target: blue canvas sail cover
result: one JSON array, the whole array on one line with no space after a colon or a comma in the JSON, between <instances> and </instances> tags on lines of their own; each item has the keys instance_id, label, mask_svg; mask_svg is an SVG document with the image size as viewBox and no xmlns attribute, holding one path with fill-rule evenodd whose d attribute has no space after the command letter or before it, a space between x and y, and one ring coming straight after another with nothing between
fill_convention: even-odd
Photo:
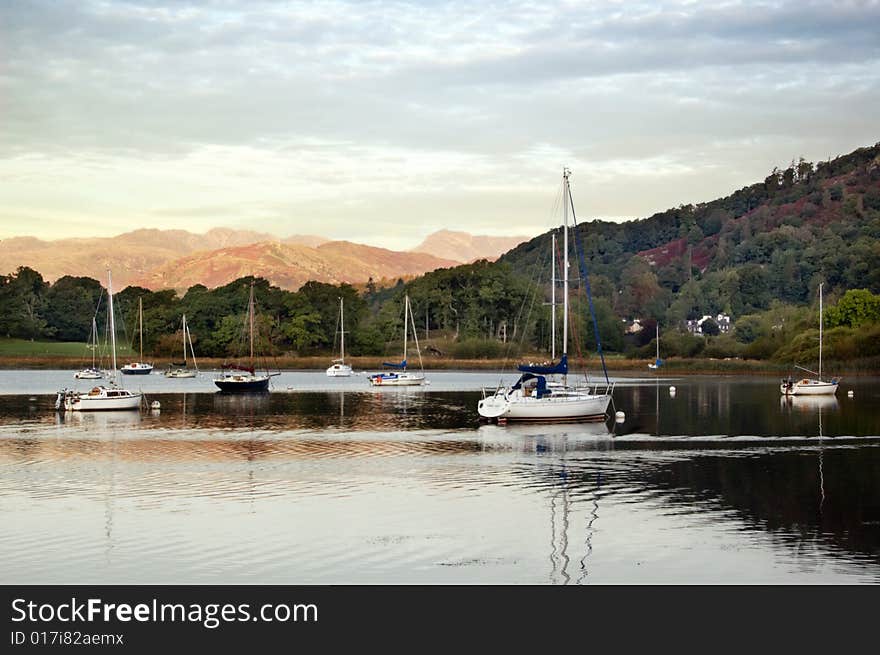
<instances>
[{"instance_id":1,"label":"blue canvas sail cover","mask_svg":"<svg viewBox=\"0 0 880 655\"><path fill-rule=\"evenodd\" d=\"M404 360L399 363L395 363L383 362L383 366L391 368L400 369L405 369L408 361Z\"/></svg>"},{"instance_id":2,"label":"blue canvas sail cover","mask_svg":"<svg viewBox=\"0 0 880 655\"><path fill-rule=\"evenodd\" d=\"M546 366L537 366L521 365L517 367L520 372L527 373L533 373L545 375L550 374L568 374L568 367L567 354L563 354L557 364Z\"/></svg>"}]
</instances>

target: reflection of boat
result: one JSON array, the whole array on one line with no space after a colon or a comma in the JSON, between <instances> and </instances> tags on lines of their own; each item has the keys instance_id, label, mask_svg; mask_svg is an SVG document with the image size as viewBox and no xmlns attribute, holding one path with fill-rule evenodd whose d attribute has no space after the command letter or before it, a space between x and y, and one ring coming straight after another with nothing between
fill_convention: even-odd
<instances>
[{"instance_id":1,"label":"reflection of boat","mask_svg":"<svg viewBox=\"0 0 880 655\"><path fill-rule=\"evenodd\" d=\"M397 370L400 372L383 372L374 374L369 377L370 384L374 386L418 386L426 384L422 366L422 360L414 323L412 324L415 343L418 355L421 373L407 372L407 347L409 322L413 319L408 295L405 295L404 310L404 327L403 358L400 363L383 362L383 366Z\"/></svg>"},{"instance_id":2,"label":"reflection of boat","mask_svg":"<svg viewBox=\"0 0 880 655\"><path fill-rule=\"evenodd\" d=\"M146 375L151 373L153 369L153 364L143 362L143 317L142 298L138 297L138 304L139 340L139 355L140 361L128 363L122 367L121 372L128 375Z\"/></svg>"},{"instance_id":3,"label":"reflection of boat","mask_svg":"<svg viewBox=\"0 0 880 655\"><path fill-rule=\"evenodd\" d=\"M98 345L97 326L95 317L93 315L92 324L92 330L89 338L89 342L87 348L92 351L92 362L90 367L87 367L75 373L74 377L77 379L101 379L104 375L102 371L96 367L96 352Z\"/></svg>"},{"instance_id":4,"label":"reflection of boat","mask_svg":"<svg viewBox=\"0 0 880 655\"><path fill-rule=\"evenodd\" d=\"M141 413L124 410L108 410L99 412L72 412L58 415L65 424L101 429L108 428L124 428L138 425L141 421Z\"/></svg>"},{"instance_id":5,"label":"reflection of boat","mask_svg":"<svg viewBox=\"0 0 880 655\"><path fill-rule=\"evenodd\" d=\"M254 285L252 280L250 290L247 320L250 352L249 365L233 364L224 365L224 370L214 381L216 386L223 392L241 393L268 392L270 378L279 375L281 372L269 373L266 369L263 373L257 374L254 364L254 342L255 324Z\"/></svg>"},{"instance_id":6,"label":"reflection of boat","mask_svg":"<svg viewBox=\"0 0 880 655\"><path fill-rule=\"evenodd\" d=\"M339 329L340 339L340 355L339 359L334 360L330 367L327 368L326 375L332 377L347 377L352 375L352 367L344 363L344 317L343 298L340 297Z\"/></svg>"},{"instance_id":7,"label":"reflection of boat","mask_svg":"<svg viewBox=\"0 0 880 655\"><path fill-rule=\"evenodd\" d=\"M133 392L116 386L116 355L115 324L113 304L112 278L108 270L108 289L110 324L112 359L112 369L110 375L110 388L102 385L96 386L86 393L67 390L59 391L55 405L56 409L63 408L70 411L123 410L139 409L142 399L142 394Z\"/></svg>"},{"instance_id":8,"label":"reflection of boat","mask_svg":"<svg viewBox=\"0 0 880 655\"><path fill-rule=\"evenodd\" d=\"M814 378L803 378L795 381L790 375L788 379L783 379L780 387L781 393L788 396L809 395L831 395L836 394L839 383L839 378L833 378L829 381L823 381L822 375L823 316L822 283L819 283L819 342L818 373L799 366L795 367L817 376Z\"/></svg>"},{"instance_id":9,"label":"reflection of boat","mask_svg":"<svg viewBox=\"0 0 880 655\"><path fill-rule=\"evenodd\" d=\"M611 400L613 385L607 384L601 391L598 385L591 390L588 386L570 385L568 381L569 272L569 233L568 214L569 204L574 212L569 183L569 172L566 168L563 173L563 330L562 353L558 363L547 365L519 365L518 370L523 374L512 387L500 386L488 394L484 391L483 397L478 403L477 408L480 418L502 422L513 421L580 421L604 418ZM561 376L562 382L548 381L547 376ZM589 284L586 287L589 299Z\"/></svg>"},{"instance_id":10,"label":"reflection of boat","mask_svg":"<svg viewBox=\"0 0 880 655\"><path fill-rule=\"evenodd\" d=\"M781 398L781 403L787 407L797 409L803 411L838 409L839 405L838 398L834 395L786 395Z\"/></svg>"},{"instance_id":11,"label":"reflection of boat","mask_svg":"<svg viewBox=\"0 0 880 655\"><path fill-rule=\"evenodd\" d=\"M165 371L165 377L170 378L195 378L198 373L198 369L195 357L188 325L185 314L182 317L183 351L183 361L180 363L172 362L172 367ZM187 363L187 343L189 344L189 348L192 355L194 369L189 369Z\"/></svg>"}]
</instances>

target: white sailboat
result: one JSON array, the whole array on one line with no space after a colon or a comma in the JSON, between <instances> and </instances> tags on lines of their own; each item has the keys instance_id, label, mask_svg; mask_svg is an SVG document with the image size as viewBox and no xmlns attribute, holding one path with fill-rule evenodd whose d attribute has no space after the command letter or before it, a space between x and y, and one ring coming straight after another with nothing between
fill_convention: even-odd
<instances>
[{"instance_id":1,"label":"white sailboat","mask_svg":"<svg viewBox=\"0 0 880 655\"><path fill-rule=\"evenodd\" d=\"M400 363L394 363L384 362L382 365L400 371L375 373L369 377L370 384L374 386L417 386L426 384L426 380L424 375L421 355L414 323L412 324L415 343L419 360L420 372L418 373L407 371L407 353L408 327L413 319L408 295L405 294L403 358Z\"/></svg>"},{"instance_id":2,"label":"white sailboat","mask_svg":"<svg viewBox=\"0 0 880 655\"><path fill-rule=\"evenodd\" d=\"M128 363L122 367L121 372L128 375L146 375L151 373L153 369L153 364L143 362L143 317L142 298L139 297L138 301L139 305L138 315L139 319L139 355L140 361Z\"/></svg>"},{"instance_id":3,"label":"white sailboat","mask_svg":"<svg viewBox=\"0 0 880 655\"><path fill-rule=\"evenodd\" d=\"M170 378L195 378L198 374L198 368L192 344L191 336L185 314L182 317L183 351L183 359L181 363L172 362L172 366L164 373L165 377ZM194 369L188 368L187 359L187 346L188 344L193 361Z\"/></svg>"},{"instance_id":4,"label":"white sailboat","mask_svg":"<svg viewBox=\"0 0 880 655\"><path fill-rule=\"evenodd\" d=\"M95 317L92 318L92 330L89 338L89 342L87 348L92 351L92 363L90 367L87 367L75 373L74 376L77 379L102 379L104 375L103 371L97 368L96 359L96 353L98 346L97 326Z\"/></svg>"},{"instance_id":5,"label":"white sailboat","mask_svg":"<svg viewBox=\"0 0 880 655\"><path fill-rule=\"evenodd\" d=\"M117 386L116 381L117 366L116 355L115 322L113 304L112 277L108 270L108 291L112 360L112 369L110 373L110 387L101 385L93 387L89 392L79 392L66 389L58 392L55 408L70 411L127 410L139 409L142 401L142 394L132 392Z\"/></svg>"},{"instance_id":6,"label":"white sailboat","mask_svg":"<svg viewBox=\"0 0 880 655\"><path fill-rule=\"evenodd\" d=\"M352 367L344 363L344 315L343 298L339 297L340 307L339 319L340 349L340 357L332 362L331 366L327 368L326 375L330 377L349 377L352 373Z\"/></svg>"},{"instance_id":7,"label":"white sailboat","mask_svg":"<svg viewBox=\"0 0 880 655\"><path fill-rule=\"evenodd\" d=\"M795 380L791 377L782 380L780 390L783 395L831 395L836 394L839 384L840 378L833 378L829 381L822 380L822 357L823 335L823 283L819 283L819 342L818 373L799 366L794 366L817 377L815 378L804 378Z\"/></svg>"},{"instance_id":8,"label":"white sailboat","mask_svg":"<svg viewBox=\"0 0 880 655\"><path fill-rule=\"evenodd\" d=\"M663 362L660 358L659 347L659 321L656 325L656 355L655 362L648 364L648 368L653 369L658 369L662 366Z\"/></svg>"},{"instance_id":9,"label":"white sailboat","mask_svg":"<svg viewBox=\"0 0 880 655\"><path fill-rule=\"evenodd\" d=\"M547 366L519 366L518 370L523 374L515 384L509 387L500 386L488 395L484 389L484 398L478 402L477 411L482 418L501 422L514 421L575 421L604 419L611 399L614 384L608 384L602 388L568 384L568 359L567 355L569 320L569 234L568 213L569 205L573 206L569 183L570 170L564 169L563 176L563 330L562 354L558 363ZM548 381L548 376L562 376L560 381Z\"/></svg>"}]
</instances>

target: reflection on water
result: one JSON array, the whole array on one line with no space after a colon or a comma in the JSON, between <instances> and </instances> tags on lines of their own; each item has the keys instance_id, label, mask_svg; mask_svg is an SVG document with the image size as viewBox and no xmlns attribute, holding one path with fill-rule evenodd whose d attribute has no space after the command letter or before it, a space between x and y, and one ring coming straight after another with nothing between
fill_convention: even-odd
<instances>
[{"instance_id":1,"label":"reflection on water","mask_svg":"<svg viewBox=\"0 0 880 655\"><path fill-rule=\"evenodd\" d=\"M880 453L879 384L861 380L855 398L781 398L773 379L677 379L675 398L660 380L617 389L615 407L626 411L626 422L547 425L480 425L475 419L475 392L372 393L368 392L273 393L250 396L198 393L153 395L162 403L158 412L55 413L49 397L0 396L0 518L7 527L0 535L0 579L12 582L279 582L302 583L389 582L523 582L565 584L606 582L880 582Z\"/></svg>"}]
</instances>

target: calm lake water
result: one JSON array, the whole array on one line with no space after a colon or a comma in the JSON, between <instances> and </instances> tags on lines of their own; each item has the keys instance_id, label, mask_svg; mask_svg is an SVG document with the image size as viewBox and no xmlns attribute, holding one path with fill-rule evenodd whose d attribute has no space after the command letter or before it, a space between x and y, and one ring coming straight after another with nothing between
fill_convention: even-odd
<instances>
[{"instance_id":1,"label":"calm lake water","mask_svg":"<svg viewBox=\"0 0 880 655\"><path fill-rule=\"evenodd\" d=\"M614 407L627 412L624 423L506 427L479 424L475 408L482 386L497 383L501 373L428 372L432 385L422 389L371 389L364 378L329 379L322 373L284 373L269 396L228 396L214 393L210 378L168 381L158 375L124 382L161 403L160 411L58 414L53 408L56 389L75 386L70 371L0 371L0 583L555 583L880 583L880 378L845 378L837 398L783 400L775 377L618 378Z\"/></svg>"}]
</instances>

